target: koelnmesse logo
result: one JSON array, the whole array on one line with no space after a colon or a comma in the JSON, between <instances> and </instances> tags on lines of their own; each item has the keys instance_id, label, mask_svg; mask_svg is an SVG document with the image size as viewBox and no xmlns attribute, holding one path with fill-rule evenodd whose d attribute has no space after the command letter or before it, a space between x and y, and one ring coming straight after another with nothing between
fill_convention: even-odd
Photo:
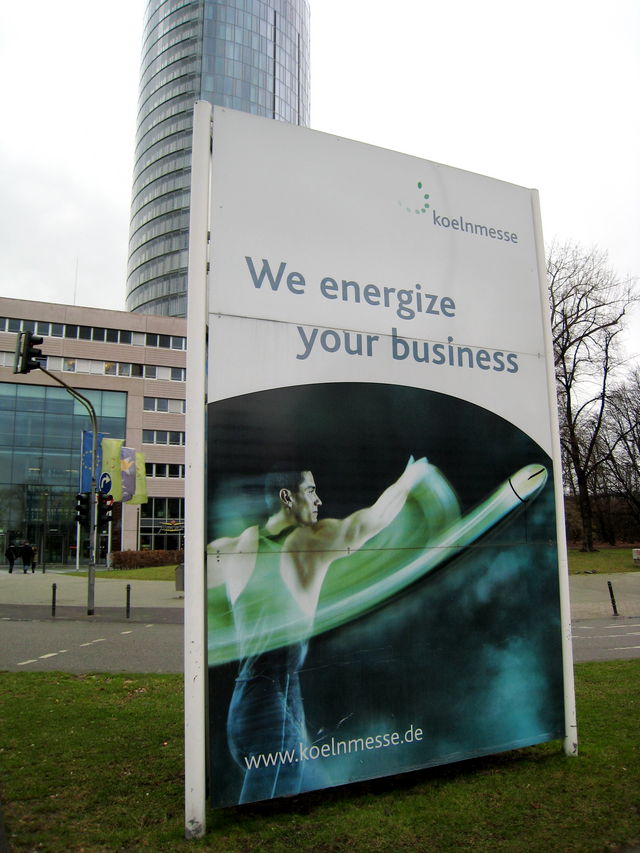
<instances>
[{"instance_id":1,"label":"koelnmesse logo","mask_svg":"<svg viewBox=\"0 0 640 853\"><path fill-rule=\"evenodd\" d=\"M497 240L515 244L518 244L518 234L505 227L498 228L492 224L480 223L469 220L458 212L455 216L443 214L430 204L430 194L426 192L422 181L417 181L417 188L420 199L420 207L413 207L405 205L401 200L397 203L405 208L406 213L420 215L431 214L425 218L434 226L460 232L466 235Z\"/></svg>"}]
</instances>

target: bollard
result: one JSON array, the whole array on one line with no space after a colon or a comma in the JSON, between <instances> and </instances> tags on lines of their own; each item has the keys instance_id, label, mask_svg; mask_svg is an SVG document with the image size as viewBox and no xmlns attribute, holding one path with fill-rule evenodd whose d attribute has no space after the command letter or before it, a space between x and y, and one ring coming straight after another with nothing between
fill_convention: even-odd
<instances>
[{"instance_id":1,"label":"bollard","mask_svg":"<svg viewBox=\"0 0 640 853\"><path fill-rule=\"evenodd\" d=\"M53 582L52 587L52 598L51 613L52 617L55 617L56 609L56 604L57 584Z\"/></svg>"},{"instance_id":2,"label":"bollard","mask_svg":"<svg viewBox=\"0 0 640 853\"><path fill-rule=\"evenodd\" d=\"M619 615L618 612L611 582L607 581L612 606L614 615L617 616Z\"/></svg>"},{"instance_id":3,"label":"bollard","mask_svg":"<svg viewBox=\"0 0 640 853\"><path fill-rule=\"evenodd\" d=\"M131 585L127 583L126 592L126 619L130 618L131 596Z\"/></svg>"}]
</instances>

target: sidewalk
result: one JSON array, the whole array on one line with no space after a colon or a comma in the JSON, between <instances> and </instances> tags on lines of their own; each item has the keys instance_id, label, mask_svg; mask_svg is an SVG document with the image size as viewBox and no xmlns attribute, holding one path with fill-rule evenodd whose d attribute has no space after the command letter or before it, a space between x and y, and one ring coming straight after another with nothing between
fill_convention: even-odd
<instances>
[{"instance_id":1,"label":"sidewalk","mask_svg":"<svg viewBox=\"0 0 640 853\"><path fill-rule=\"evenodd\" d=\"M89 581L72 573L63 573L60 567L50 568L43 574L40 568L24 576L21 566L10 575L4 566L0 571L0 618L47 618L52 616L52 585L56 583L56 616L63 618L86 618ZM125 619L127 599L127 586L130 586L130 618L135 620L150 619L177 623L183 621L184 592L176 591L174 583L169 581L147 581L120 579L114 570L112 578L96 578L94 600L95 614L92 619ZM570 576L571 613L572 620L614 617L608 586L611 581L619 618L640 618L640 572L611 574L582 574Z\"/></svg>"},{"instance_id":2,"label":"sidewalk","mask_svg":"<svg viewBox=\"0 0 640 853\"><path fill-rule=\"evenodd\" d=\"M606 573L570 575L571 616L573 621L585 619L615 617L607 583L611 583L619 618L640 618L640 572Z\"/></svg>"},{"instance_id":3,"label":"sidewalk","mask_svg":"<svg viewBox=\"0 0 640 853\"><path fill-rule=\"evenodd\" d=\"M55 583L55 615L60 618L90 618L96 620L117 620L129 618L135 621L149 621L179 623L183 621L184 592L176 591L174 582L118 579L118 571L113 571L113 578L96 578L94 592L94 616L87 617L88 593L88 580L86 576L80 577L71 569L59 567L48 568L44 574L39 567L34 573L23 574L22 566L15 566L11 575L5 567L0 569L0 618L37 619L52 617L53 587ZM127 618L127 600L128 594L130 609Z\"/></svg>"}]
</instances>

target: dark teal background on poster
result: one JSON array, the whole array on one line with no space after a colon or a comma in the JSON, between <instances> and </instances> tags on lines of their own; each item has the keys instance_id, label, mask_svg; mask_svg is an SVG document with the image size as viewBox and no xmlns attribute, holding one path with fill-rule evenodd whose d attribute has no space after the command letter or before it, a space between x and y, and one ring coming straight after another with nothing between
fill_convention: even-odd
<instances>
[{"instance_id":1,"label":"dark teal background on poster","mask_svg":"<svg viewBox=\"0 0 640 853\"><path fill-rule=\"evenodd\" d=\"M370 383L332 383L270 390L209 404L208 487L208 540L237 535L246 527L267 519L259 483L277 462L313 472L321 500L320 517L341 518L371 503L402 473L410 457L425 457L443 473L457 495L463 517L522 466L536 464L547 467L550 476L540 494L422 579L361 616L312 638L300 677L306 724L317 757L308 760L307 790L444 763L562 737L564 732L562 669L555 512L550 457L525 434L495 414L456 398L419 389ZM210 774L213 805L222 806L238 803L244 775L227 746L227 716L239 663L233 661L210 667ZM363 743L349 754L334 754L336 743L351 740ZM397 732L403 743L387 743L381 736Z\"/></svg>"}]
</instances>

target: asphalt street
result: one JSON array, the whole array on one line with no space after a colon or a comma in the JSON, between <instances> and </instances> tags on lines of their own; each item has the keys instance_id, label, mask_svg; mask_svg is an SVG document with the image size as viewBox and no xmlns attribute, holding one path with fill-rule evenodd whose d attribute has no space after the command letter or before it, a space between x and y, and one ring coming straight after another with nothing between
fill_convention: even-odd
<instances>
[{"instance_id":1,"label":"asphalt street","mask_svg":"<svg viewBox=\"0 0 640 853\"><path fill-rule=\"evenodd\" d=\"M88 582L86 578L57 571L9 574L0 570L0 670L19 671L63 671L75 673L97 671L165 673L183 672L183 595L171 581L129 581L116 578L95 580L95 615L87 616ZM573 649L575 661L640 658L640 572L610 575L575 575L570 577ZM55 583L55 616L52 610ZM617 615L613 614L612 591Z\"/></svg>"}]
</instances>

